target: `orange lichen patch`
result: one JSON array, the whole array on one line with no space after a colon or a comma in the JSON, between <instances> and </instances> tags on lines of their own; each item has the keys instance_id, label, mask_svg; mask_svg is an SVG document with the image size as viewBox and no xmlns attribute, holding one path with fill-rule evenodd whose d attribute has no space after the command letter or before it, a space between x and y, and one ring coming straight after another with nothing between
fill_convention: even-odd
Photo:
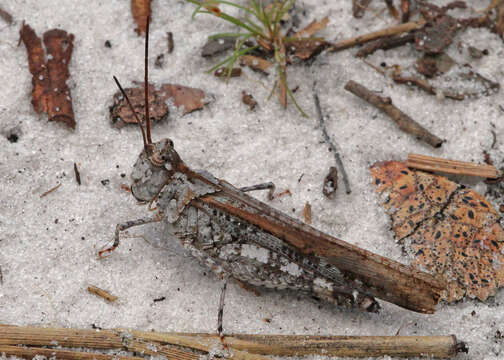
<instances>
[{"instance_id":1,"label":"orange lichen patch","mask_svg":"<svg viewBox=\"0 0 504 360\"><path fill-rule=\"evenodd\" d=\"M430 272L445 279L448 285L443 297L446 301L451 302L459 300L465 296L485 301L489 296L493 296L498 288L504 285L504 257L502 253L504 241L504 231L498 222L499 215L485 198L471 189L461 187L447 178L407 168L404 163L395 161L377 163L371 167L375 189L381 196L382 205L391 217L393 230L397 239L401 241L406 252L413 257L413 264L419 268Z\"/></svg>"}]
</instances>

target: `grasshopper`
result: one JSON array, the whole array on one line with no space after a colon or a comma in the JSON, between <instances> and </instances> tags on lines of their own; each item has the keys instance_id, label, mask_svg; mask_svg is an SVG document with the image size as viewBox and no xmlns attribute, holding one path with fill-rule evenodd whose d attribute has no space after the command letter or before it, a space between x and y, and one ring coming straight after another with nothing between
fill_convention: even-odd
<instances>
[{"instance_id":1,"label":"grasshopper","mask_svg":"<svg viewBox=\"0 0 504 360\"><path fill-rule=\"evenodd\" d=\"M296 290L337 305L357 308L370 312L377 312L380 308L377 298L393 303L410 310L425 313L433 313L444 284L430 275L360 248L333 237L297 220L246 194L246 191L264 187L237 188L203 170L193 170L186 165L175 149L173 140L166 138L156 142L151 141L148 98L148 29L147 25L145 59L145 111L146 131L130 103L131 110L135 115L142 133L144 147L133 167L131 193L140 202L155 204L157 211L155 216L117 224L113 245L99 252L100 256L114 250L119 244L120 232L131 227L164 220L170 233L176 236L192 255L222 278L231 278L253 287ZM129 104L127 95L115 77L115 81Z\"/></svg>"}]
</instances>

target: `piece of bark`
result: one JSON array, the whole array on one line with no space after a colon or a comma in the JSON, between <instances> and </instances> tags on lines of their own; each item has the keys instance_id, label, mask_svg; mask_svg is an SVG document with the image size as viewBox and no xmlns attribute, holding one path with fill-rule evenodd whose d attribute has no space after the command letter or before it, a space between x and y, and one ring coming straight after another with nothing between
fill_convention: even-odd
<instances>
[{"instance_id":1,"label":"piece of bark","mask_svg":"<svg viewBox=\"0 0 504 360\"><path fill-rule=\"evenodd\" d=\"M415 37L414 33L410 33L408 34L382 38L374 41L366 45L356 53L356 57L364 57L373 53L378 50L386 50L393 49L414 41Z\"/></svg>"},{"instance_id":2,"label":"piece of bark","mask_svg":"<svg viewBox=\"0 0 504 360\"><path fill-rule=\"evenodd\" d=\"M257 105L257 101L255 100L253 96L245 91L242 91L242 102L247 105L248 105L251 111L253 111Z\"/></svg>"},{"instance_id":3,"label":"piece of bark","mask_svg":"<svg viewBox=\"0 0 504 360\"><path fill-rule=\"evenodd\" d=\"M443 140L434 135L410 117L393 105L391 98L379 96L375 94L362 85L350 80L345 86L345 90L350 92L378 108L389 116L399 127L403 131L410 134L436 148L441 147Z\"/></svg>"},{"instance_id":4,"label":"piece of bark","mask_svg":"<svg viewBox=\"0 0 504 360\"><path fill-rule=\"evenodd\" d=\"M43 39L47 55L47 60L42 46L42 42L35 32L30 26L23 23L20 33L21 38L27 50L30 73L32 74L32 103L34 110L38 113L44 112L48 114L48 120L51 121L63 122L74 130L76 125L72 106L72 102L70 90L67 84L70 74L68 68L72 53L74 36L62 30L56 29L50 30L44 33Z\"/></svg>"},{"instance_id":5,"label":"piece of bark","mask_svg":"<svg viewBox=\"0 0 504 360\"><path fill-rule=\"evenodd\" d=\"M273 63L262 58L250 55L244 55L240 57L240 65L245 66L247 66L256 71L262 72L263 73L267 75L269 74L268 70L272 65L273 67Z\"/></svg>"},{"instance_id":6,"label":"piece of bark","mask_svg":"<svg viewBox=\"0 0 504 360\"><path fill-rule=\"evenodd\" d=\"M133 18L137 26L135 30L139 36L146 32L147 19L151 14L151 0L131 0L131 10Z\"/></svg>"},{"instance_id":7,"label":"piece of bark","mask_svg":"<svg viewBox=\"0 0 504 360\"><path fill-rule=\"evenodd\" d=\"M328 17L326 17L319 21L318 20L314 20L307 26L294 34L294 37L299 38L307 38L312 36L316 33L326 28L327 25L329 21Z\"/></svg>"},{"instance_id":8,"label":"piece of bark","mask_svg":"<svg viewBox=\"0 0 504 360\"><path fill-rule=\"evenodd\" d=\"M159 122L165 119L169 113L169 103L173 103L174 106L182 109L184 115L196 110L202 109L208 102L205 98L205 93L200 89L187 87L176 84L162 84L158 89L150 83L149 88L149 116L152 123ZM109 108L111 121L114 126L120 128L128 124L137 124L136 118L129 108L126 100L120 91L113 96L113 105ZM143 123L145 123L145 96L143 83L138 83L138 87L125 89L135 111Z\"/></svg>"},{"instance_id":9,"label":"piece of bark","mask_svg":"<svg viewBox=\"0 0 504 360\"><path fill-rule=\"evenodd\" d=\"M325 196L329 198L333 198L336 193L338 186L338 172L336 167L330 167L329 171L324 180L323 187L322 191Z\"/></svg>"},{"instance_id":10,"label":"piece of bark","mask_svg":"<svg viewBox=\"0 0 504 360\"><path fill-rule=\"evenodd\" d=\"M9 25L11 25L13 22L13 17L6 11L1 8L0 9L0 18L1 18Z\"/></svg>"},{"instance_id":11,"label":"piece of bark","mask_svg":"<svg viewBox=\"0 0 504 360\"><path fill-rule=\"evenodd\" d=\"M230 73L227 67L221 67L217 69L216 69L214 73L214 76L221 78L233 77L237 77L241 76L242 72L241 68L232 68Z\"/></svg>"},{"instance_id":12,"label":"piece of bark","mask_svg":"<svg viewBox=\"0 0 504 360\"><path fill-rule=\"evenodd\" d=\"M362 18L369 4L370 4L372 0L352 0L352 8L353 16L356 18Z\"/></svg>"},{"instance_id":13,"label":"piece of bark","mask_svg":"<svg viewBox=\"0 0 504 360\"><path fill-rule=\"evenodd\" d=\"M436 276L444 278L448 285L441 297L448 302L455 302L466 296L484 301L495 294L498 288L504 286L504 253L504 231L499 223L499 215L485 198L471 189L457 184L444 177L409 169L405 163L394 161L376 163L371 169L376 192L382 195L382 205L392 219L392 228L398 241L402 244L404 249L413 259L413 263L417 268L431 272Z\"/></svg>"}]
</instances>

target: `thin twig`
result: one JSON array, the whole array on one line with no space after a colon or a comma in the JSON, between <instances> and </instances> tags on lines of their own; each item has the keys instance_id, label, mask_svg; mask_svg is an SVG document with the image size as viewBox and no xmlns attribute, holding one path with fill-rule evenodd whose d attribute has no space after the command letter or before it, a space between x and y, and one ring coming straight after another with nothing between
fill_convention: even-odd
<instances>
[{"instance_id":1,"label":"thin twig","mask_svg":"<svg viewBox=\"0 0 504 360\"><path fill-rule=\"evenodd\" d=\"M481 164L476 164L468 162L443 159L424 155L414 154L408 154L408 159L406 165L409 167L423 170L440 172L461 175L478 176L476 177L490 178L494 179L500 177L500 172L493 165Z\"/></svg>"},{"instance_id":2,"label":"thin twig","mask_svg":"<svg viewBox=\"0 0 504 360\"><path fill-rule=\"evenodd\" d=\"M354 81L350 80L345 86L345 90L350 92L371 104L385 113L398 125L401 130L414 136L432 146L436 148L441 147L443 140L431 133L410 117L404 113L392 104L392 100L388 97L378 96L362 85Z\"/></svg>"},{"instance_id":3,"label":"thin twig","mask_svg":"<svg viewBox=\"0 0 504 360\"><path fill-rule=\"evenodd\" d=\"M420 29L424 27L426 23L424 20L421 20L417 22L410 22L396 26L391 27L370 33L337 42L332 44L328 49L328 51L340 51L354 46L363 44L380 38L393 36L412 31Z\"/></svg>"},{"instance_id":4,"label":"thin twig","mask_svg":"<svg viewBox=\"0 0 504 360\"><path fill-rule=\"evenodd\" d=\"M347 195L351 193L351 190L347 174L338 151L336 146L331 140L329 136L325 125L325 121L321 110L320 103L318 96L315 89L315 83L313 89L313 97L317 114L322 132L325 140L329 145L334 155L337 165L340 170L346 191Z\"/></svg>"},{"instance_id":5,"label":"thin twig","mask_svg":"<svg viewBox=\"0 0 504 360\"><path fill-rule=\"evenodd\" d=\"M80 187L81 183L80 173L79 171L76 163L74 163L74 170L76 181Z\"/></svg>"},{"instance_id":6,"label":"thin twig","mask_svg":"<svg viewBox=\"0 0 504 360\"><path fill-rule=\"evenodd\" d=\"M59 184L55 186L47 191L40 195L40 198L42 198L46 196L56 190L61 186L61 183L59 183Z\"/></svg>"},{"instance_id":7,"label":"thin twig","mask_svg":"<svg viewBox=\"0 0 504 360\"><path fill-rule=\"evenodd\" d=\"M415 38L415 34L411 33L402 36L395 36L382 38L370 43L358 51L355 56L358 57L364 57L369 55L380 49L387 50L399 47L411 42L413 42Z\"/></svg>"}]
</instances>

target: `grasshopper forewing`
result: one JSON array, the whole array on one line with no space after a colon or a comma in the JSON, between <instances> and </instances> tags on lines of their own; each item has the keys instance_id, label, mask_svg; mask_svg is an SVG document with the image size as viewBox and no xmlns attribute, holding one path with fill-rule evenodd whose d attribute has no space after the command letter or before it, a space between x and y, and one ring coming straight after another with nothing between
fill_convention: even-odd
<instances>
[{"instance_id":1,"label":"grasshopper forewing","mask_svg":"<svg viewBox=\"0 0 504 360\"><path fill-rule=\"evenodd\" d=\"M191 170L181 159L169 138L152 143L148 112L145 117L147 125L146 135L138 116L137 120L142 132L144 147L133 168L131 192L137 200L156 204L157 212L153 218L144 218L117 225L114 242L110 248L100 251L100 255L113 250L119 245L119 232L128 228L156 221L163 221L169 224L170 237L175 235L194 256L222 277L230 277L249 285L280 289L290 289L303 292L335 304L360 308L367 311L377 311L380 307L374 297L390 302L407 309L424 313L433 313L441 292L445 287L443 283L432 276L337 239L295 219L249 196L225 181L217 179L207 172ZM146 43L145 70L146 104L146 113L149 107L147 89L148 40ZM124 96L129 103L127 95L115 79ZM131 104L131 111L137 116Z\"/></svg>"}]
</instances>

